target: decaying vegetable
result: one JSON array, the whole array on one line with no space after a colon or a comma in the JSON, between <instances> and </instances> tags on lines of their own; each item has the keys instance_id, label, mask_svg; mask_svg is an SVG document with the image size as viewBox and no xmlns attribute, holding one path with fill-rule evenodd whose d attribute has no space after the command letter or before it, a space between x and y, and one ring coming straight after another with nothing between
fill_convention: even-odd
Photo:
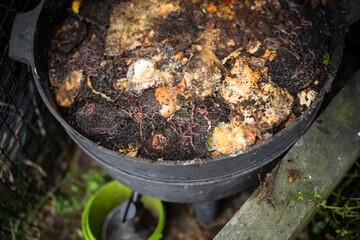
<instances>
[{"instance_id":1,"label":"decaying vegetable","mask_svg":"<svg viewBox=\"0 0 360 240\"><path fill-rule=\"evenodd\" d=\"M230 104L231 109L236 113L235 116L241 118L243 122L250 125L258 131L258 132L263 133L272 128L277 126L286 120L292 112L292 108L294 100L292 96L287 90L274 85L269 79L267 68L260 65L254 66L252 70L249 65L252 60L247 58L240 57L240 55L235 54L231 54L234 58L228 58L227 61L232 59L232 66L230 70L231 77L227 75L220 88L222 96L227 103Z\"/></svg>"},{"instance_id":2,"label":"decaying vegetable","mask_svg":"<svg viewBox=\"0 0 360 240\"><path fill-rule=\"evenodd\" d=\"M161 132L158 131L154 133L151 138L151 146L154 152L159 153L163 152L166 147L168 141L167 140L166 136Z\"/></svg>"},{"instance_id":3,"label":"decaying vegetable","mask_svg":"<svg viewBox=\"0 0 360 240\"><path fill-rule=\"evenodd\" d=\"M300 106L301 105L307 107L307 108L311 106L311 105L315 99L317 94L313 89L309 88L298 93L297 96L299 99Z\"/></svg>"},{"instance_id":4,"label":"decaying vegetable","mask_svg":"<svg viewBox=\"0 0 360 240\"><path fill-rule=\"evenodd\" d=\"M66 108L70 108L78 94L83 83L84 79L83 71L81 70L79 71L75 71L70 73L63 81L59 86L57 91L56 94L56 101L59 106Z\"/></svg>"},{"instance_id":5,"label":"decaying vegetable","mask_svg":"<svg viewBox=\"0 0 360 240\"><path fill-rule=\"evenodd\" d=\"M106 42L105 54L111 56L117 56L122 54L124 50L132 50L138 47L151 45L151 40L155 33L152 29L152 21L157 18L161 17L165 17L172 12L179 10L179 5L178 7L179 0L164 0L150 1L134 0L127 2L122 2L114 8L110 18L110 27L107 33Z\"/></svg>"},{"instance_id":6,"label":"decaying vegetable","mask_svg":"<svg viewBox=\"0 0 360 240\"><path fill-rule=\"evenodd\" d=\"M79 12L79 10L82 4L82 0L74 0L72 3L72 4L71 8L74 13L78 14Z\"/></svg>"},{"instance_id":7,"label":"decaying vegetable","mask_svg":"<svg viewBox=\"0 0 360 240\"><path fill-rule=\"evenodd\" d=\"M142 92L144 90L155 86L162 83L164 81L163 80L160 75L158 70L155 69L155 65L153 61L149 59L139 59L131 65L127 73L128 85L128 89L133 92L138 94Z\"/></svg>"},{"instance_id":8,"label":"decaying vegetable","mask_svg":"<svg viewBox=\"0 0 360 240\"><path fill-rule=\"evenodd\" d=\"M169 117L175 113L176 109L176 104L174 99L168 88L165 86L160 86L155 89L155 97L161 106L161 108L159 112L160 114L161 115L166 118Z\"/></svg>"},{"instance_id":9,"label":"decaying vegetable","mask_svg":"<svg viewBox=\"0 0 360 240\"><path fill-rule=\"evenodd\" d=\"M136 157L137 154L139 149L139 145L133 144L129 144L127 148L124 146L122 146L122 147L118 149L118 152L127 156L132 157Z\"/></svg>"},{"instance_id":10,"label":"decaying vegetable","mask_svg":"<svg viewBox=\"0 0 360 240\"><path fill-rule=\"evenodd\" d=\"M243 123L235 121L231 121L230 123L225 123L221 122L215 128L210 138L208 139L207 144L209 150L217 152L221 154L229 154L238 152L244 149L249 146L254 145L256 137L254 131L247 127Z\"/></svg>"},{"instance_id":11,"label":"decaying vegetable","mask_svg":"<svg viewBox=\"0 0 360 240\"><path fill-rule=\"evenodd\" d=\"M325 51L317 50L315 45L322 46L320 40L316 39L309 33L316 24L323 30L320 23L311 22L301 14L302 10L290 10L282 6L278 0L271 1L255 0L251 1L165 0L153 0L149 1L135 0L114 2L109 0L100 3L111 7L99 9L99 13L94 14L95 1L83 2L81 8L75 4L82 1L75 0L72 10L88 19L70 18L54 32L49 63L50 84L56 89L56 102L69 112L69 118L74 127L95 142L128 156L155 159L173 159L206 158L243 151L250 146L271 136L279 129L290 124L303 111L310 107L316 96L315 88L320 88L323 81L322 74L327 65L321 61ZM302 59L303 53L309 53L309 57ZM310 72L313 64L316 71ZM288 62L292 68L288 70ZM315 78L317 83L311 83Z\"/></svg>"}]
</instances>

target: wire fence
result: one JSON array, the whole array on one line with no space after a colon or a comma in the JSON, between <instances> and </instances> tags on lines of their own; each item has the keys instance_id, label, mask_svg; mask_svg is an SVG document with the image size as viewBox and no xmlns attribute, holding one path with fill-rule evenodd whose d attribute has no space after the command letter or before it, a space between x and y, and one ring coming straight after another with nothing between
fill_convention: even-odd
<instances>
[{"instance_id":1,"label":"wire fence","mask_svg":"<svg viewBox=\"0 0 360 240\"><path fill-rule=\"evenodd\" d=\"M0 239L9 239L14 236L22 223L27 220L28 214L47 192L59 179L65 171L67 164L62 157L66 149L72 146L63 130L52 117L41 100L34 85L29 67L25 65L12 60L8 56L9 42L12 25L17 13L28 11L37 5L40 0L2 0L0 4Z\"/></svg>"}]
</instances>

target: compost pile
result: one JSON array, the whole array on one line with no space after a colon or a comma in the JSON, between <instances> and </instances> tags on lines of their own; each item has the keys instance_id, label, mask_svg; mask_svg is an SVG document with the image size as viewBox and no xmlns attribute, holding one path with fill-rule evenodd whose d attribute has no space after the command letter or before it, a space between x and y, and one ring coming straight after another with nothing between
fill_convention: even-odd
<instances>
[{"instance_id":1,"label":"compost pile","mask_svg":"<svg viewBox=\"0 0 360 240\"><path fill-rule=\"evenodd\" d=\"M186 0L118 1L112 0L98 1L86 0L78 13L76 9L54 32L48 54L50 82L54 89L56 100L69 123L82 134L98 144L128 156L159 160L170 160L205 159L225 154L232 154L246 150L250 146L269 138L278 131L287 126L312 104L328 75L327 67L329 63L327 49L329 37L320 1L236 0L220 0L216 1Z\"/></svg>"}]
</instances>

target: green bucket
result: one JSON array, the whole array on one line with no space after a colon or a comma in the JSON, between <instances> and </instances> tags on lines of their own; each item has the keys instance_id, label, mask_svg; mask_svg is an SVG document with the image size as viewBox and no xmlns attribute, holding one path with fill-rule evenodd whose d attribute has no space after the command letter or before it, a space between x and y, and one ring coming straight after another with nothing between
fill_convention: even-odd
<instances>
[{"instance_id":1,"label":"green bucket","mask_svg":"<svg viewBox=\"0 0 360 240\"><path fill-rule=\"evenodd\" d=\"M131 190L123 185L116 181L112 181L103 186L87 203L84 210L82 214L82 230L83 236L85 240L100 240L101 238L102 225L108 213L114 208L123 202L128 200L131 196ZM160 240L162 237L162 233L165 223L165 210L163 205L161 201L157 199L146 196L142 196L141 201L145 208L149 210L157 219L158 223L156 228L148 240Z\"/></svg>"}]
</instances>

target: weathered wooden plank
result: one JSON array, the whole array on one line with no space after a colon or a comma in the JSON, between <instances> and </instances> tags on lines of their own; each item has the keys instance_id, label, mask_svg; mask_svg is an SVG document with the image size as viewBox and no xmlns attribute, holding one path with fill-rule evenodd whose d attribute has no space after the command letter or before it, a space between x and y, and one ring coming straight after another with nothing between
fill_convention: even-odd
<instances>
[{"instance_id":1,"label":"weathered wooden plank","mask_svg":"<svg viewBox=\"0 0 360 240\"><path fill-rule=\"evenodd\" d=\"M273 205L268 203L258 203L259 192L266 190L260 186L214 239L216 240L261 239L293 239L307 223L316 210L317 206L313 201L303 200L295 197L298 192L310 194L319 193L325 198L329 195L359 156L360 152L360 72L358 72L333 100L326 109L291 149L271 175L272 183L269 187L268 194L274 186L272 194ZM288 182L290 169L295 173L299 173L300 178L292 183Z\"/></svg>"}]
</instances>

